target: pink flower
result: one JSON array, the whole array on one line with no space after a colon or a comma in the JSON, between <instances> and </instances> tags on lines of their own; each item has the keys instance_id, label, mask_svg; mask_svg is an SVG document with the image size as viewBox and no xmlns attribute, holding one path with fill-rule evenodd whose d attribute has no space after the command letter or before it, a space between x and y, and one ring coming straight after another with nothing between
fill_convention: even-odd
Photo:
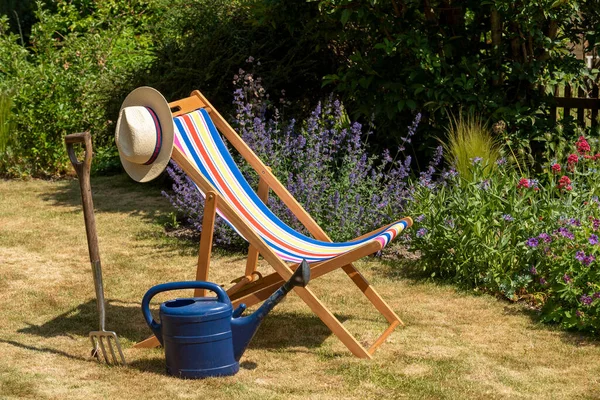
<instances>
[{"instance_id":1,"label":"pink flower","mask_svg":"<svg viewBox=\"0 0 600 400\"><path fill-rule=\"evenodd\" d=\"M577 154L571 154L568 156L567 163L570 164L574 164L578 162L578 158Z\"/></svg>"},{"instance_id":2,"label":"pink flower","mask_svg":"<svg viewBox=\"0 0 600 400\"><path fill-rule=\"evenodd\" d=\"M528 188L530 187L530 183L529 179L523 178L521 178L518 183L517 186L518 189L523 188Z\"/></svg>"},{"instance_id":3,"label":"pink flower","mask_svg":"<svg viewBox=\"0 0 600 400\"><path fill-rule=\"evenodd\" d=\"M572 190L571 182L570 178L566 176L562 176L559 180L557 187L559 189L565 189L568 191Z\"/></svg>"},{"instance_id":4,"label":"pink flower","mask_svg":"<svg viewBox=\"0 0 600 400\"><path fill-rule=\"evenodd\" d=\"M561 171L561 167L560 164L556 163L552 165L551 168L554 173L557 173Z\"/></svg>"},{"instance_id":5,"label":"pink flower","mask_svg":"<svg viewBox=\"0 0 600 400\"><path fill-rule=\"evenodd\" d=\"M589 152L591 149L589 144L585 138L584 136L580 136L576 143L578 153L582 155L583 154Z\"/></svg>"}]
</instances>

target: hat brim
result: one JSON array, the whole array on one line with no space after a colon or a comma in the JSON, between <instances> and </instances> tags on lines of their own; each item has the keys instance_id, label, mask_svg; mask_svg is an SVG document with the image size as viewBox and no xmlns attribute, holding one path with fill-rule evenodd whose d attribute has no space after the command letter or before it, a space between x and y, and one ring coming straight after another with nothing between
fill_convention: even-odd
<instances>
[{"instance_id":1,"label":"hat brim","mask_svg":"<svg viewBox=\"0 0 600 400\"><path fill-rule=\"evenodd\" d=\"M144 165L131 162L124 158L119 148L119 154L122 165L129 176L136 181L141 182L147 182L159 176L165 169L172 155L174 140L174 124L172 114L168 103L161 93L155 89L150 87L139 87L132 91L125 99L122 104L119 114L119 120L125 107L136 106L143 106L151 108L156 114L161 125L162 137L162 141L161 148L157 157L153 163L148 165ZM115 139L118 147L119 125L121 124L117 123L117 127L115 133Z\"/></svg>"}]
</instances>

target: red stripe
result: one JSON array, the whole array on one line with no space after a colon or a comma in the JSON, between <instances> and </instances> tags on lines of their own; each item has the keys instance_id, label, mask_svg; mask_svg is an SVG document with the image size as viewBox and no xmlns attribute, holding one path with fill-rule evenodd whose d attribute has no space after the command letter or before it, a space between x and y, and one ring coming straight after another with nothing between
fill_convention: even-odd
<instances>
[{"instance_id":1,"label":"red stripe","mask_svg":"<svg viewBox=\"0 0 600 400\"><path fill-rule=\"evenodd\" d=\"M258 222L243 206L227 186L223 178L214 164L197 136L197 133L189 115L182 115L183 119L200 154L220 186L226 196L246 218L254 227L258 231L262 232L264 236L268 237L269 239L292 252L303 255L318 257L335 257L341 253L324 254L309 253L301 249L290 247L290 244L280 240L271 234L271 232L262 227Z\"/></svg>"}]
</instances>

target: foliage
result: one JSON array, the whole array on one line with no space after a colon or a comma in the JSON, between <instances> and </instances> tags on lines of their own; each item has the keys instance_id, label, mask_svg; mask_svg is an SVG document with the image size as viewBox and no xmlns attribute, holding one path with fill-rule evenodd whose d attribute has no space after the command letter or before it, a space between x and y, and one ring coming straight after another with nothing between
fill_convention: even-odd
<instances>
[{"instance_id":1,"label":"foliage","mask_svg":"<svg viewBox=\"0 0 600 400\"><path fill-rule=\"evenodd\" d=\"M53 175L63 173L68 165L63 140L65 134L91 129L97 151L113 145L112 136L116 111L116 99L122 99L124 93L135 85L137 72L150 65L154 58L150 51L151 43L145 29L151 21L144 14L147 2L114 1L88 2L78 7L73 2L59 1L56 5L56 11L52 13L40 3L36 15L38 22L32 27L30 48L26 49L18 44L20 40L17 35L8 33L6 19L2 19L0 30L0 87L11 90L13 101L13 119L18 138L13 147L19 165L26 173L36 175ZM100 150L99 154L111 154ZM11 173L5 169L3 173Z\"/></svg>"},{"instance_id":2,"label":"foliage","mask_svg":"<svg viewBox=\"0 0 600 400\"><path fill-rule=\"evenodd\" d=\"M7 149L12 143L11 137L12 131L11 121L9 120L11 107L12 107L12 102L9 96L0 93L0 154L5 153Z\"/></svg>"},{"instance_id":3,"label":"foliage","mask_svg":"<svg viewBox=\"0 0 600 400\"><path fill-rule=\"evenodd\" d=\"M420 262L425 270L467 285L481 286L496 291L502 291L510 298L523 286L519 274L522 268L520 262L524 254L522 239L537 229L539 215L538 202L534 200L538 192L530 188L515 188L516 174L500 160L501 165L484 175L484 166L480 160L475 160L467 178L458 175L454 169L445 173L446 182L432 187L419 185L415 190L414 200L409 206L409 211L415 218L416 224L411 243L411 248L421 251L422 255Z\"/></svg>"},{"instance_id":4,"label":"foliage","mask_svg":"<svg viewBox=\"0 0 600 400\"><path fill-rule=\"evenodd\" d=\"M452 2L443 0L377 2L369 0L320 0L319 7L329 19L328 24L337 23L336 51L345 59L336 73L325 77L325 83L333 85L356 110L366 116L375 111L379 126L393 128L399 118L406 118L406 110L425 110L429 124L441 131L447 122L447 110L463 109L476 112L494 121L503 120L507 122L510 133L528 142L531 138L551 128L545 87L565 82L576 83L589 73L569 50L572 43L582 43L581 33L590 31L585 15L597 14L588 0L544 0L535 2L505 0Z\"/></svg>"},{"instance_id":5,"label":"foliage","mask_svg":"<svg viewBox=\"0 0 600 400\"><path fill-rule=\"evenodd\" d=\"M581 136L570 154L556 154L565 164L553 162L534 179L524 177L500 158L498 167L493 169L486 179L483 174L481 161L473 160L473 179L466 179L452 171L445 174L448 180L433 187L417 186L409 208L416 217L417 226L411 237L411 249L422 251L421 266L435 276L439 275L460 283L503 295L512 300L524 299L540 306L543 320L560 323L562 327L598 331L600 315L596 298L600 296L600 278L596 259L598 255L596 231L600 228L598 201L600 182L597 172L600 154L594 155L588 142Z\"/></svg>"},{"instance_id":6,"label":"foliage","mask_svg":"<svg viewBox=\"0 0 600 400\"><path fill-rule=\"evenodd\" d=\"M294 100L294 107L305 110L325 93L320 87L323 75L334 72L339 62L329 49L327 32L330 28L321 24L315 4L303 1L263 0L240 1L222 0L174 0L168 2L155 36L157 61L153 67L148 81L169 98L180 98L189 94L192 90L199 89L223 112L231 110L230 94L233 88L231 78L251 53L265 70L264 82L267 87L285 89L289 98Z\"/></svg>"},{"instance_id":7,"label":"foliage","mask_svg":"<svg viewBox=\"0 0 600 400\"><path fill-rule=\"evenodd\" d=\"M459 112L458 117L452 116L450 120L450 124L447 130L447 138L445 142L446 157L449 164L453 165L456 170L461 176L467 180L473 177L472 168L473 160L478 160L477 164L480 169L483 176L486 177L491 173L491 169L495 167L497 160L501 158L498 143L493 137L488 125L484 122L480 116L470 113L465 117L463 113Z\"/></svg>"},{"instance_id":8,"label":"foliage","mask_svg":"<svg viewBox=\"0 0 600 400\"><path fill-rule=\"evenodd\" d=\"M366 141L370 133L364 131L361 125L350 121L342 104L332 97L317 105L305 121L285 120L262 86L261 79L241 69L234 79L237 86L235 93L236 119L233 125L244 140L273 172L323 229L336 241L348 240L391 221L399 215L410 193L407 183L409 172L410 156L401 162L397 156L394 160L386 150L381 157L370 154ZM171 168L169 174L174 178L173 195L166 195L193 227L200 230L201 224L200 196L194 185L175 168ZM269 198L269 206L275 214L297 229L303 229L285 205L272 194ZM217 243L231 245L237 243L230 232L219 229L216 234ZM243 161L241 169L253 187L258 185L258 175ZM415 133L418 120L410 128L406 140ZM427 172L422 175L423 181L431 180L431 176ZM287 102L282 96L280 102ZM436 162L442 157L440 153Z\"/></svg>"}]
</instances>

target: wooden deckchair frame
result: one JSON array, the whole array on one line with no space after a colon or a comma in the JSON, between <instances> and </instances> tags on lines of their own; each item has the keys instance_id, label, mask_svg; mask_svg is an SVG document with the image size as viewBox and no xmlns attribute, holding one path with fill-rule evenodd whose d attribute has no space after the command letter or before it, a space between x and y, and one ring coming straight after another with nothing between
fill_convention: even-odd
<instances>
[{"instance_id":1,"label":"wooden deckchair frame","mask_svg":"<svg viewBox=\"0 0 600 400\"><path fill-rule=\"evenodd\" d=\"M202 232L200 241L197 271L196 276L197 280L207 280L208 276L215 218L217 208L242 235L247 239L250 244L245 274L228 292L234 306L243 302L248 306L261 302L269 296L286 280L291 276L296 265L288 266L243 219L238 213L218 192L178 148L174 146L172 158L179 166L199 187L206 195ZM388 321L389 326L368 349L362 346L332 313L321 302L309 288L294 287L295 292L347 347L355 355L361 358L372 358L372 355L398 325L404 325L397 315L353 265L353 261L381 250L382 246L378 241L371 241L353 250L328 260L311 265L311 277L315 278L339 268L345 272L374 306ZM263 202L267 201L269 190L273 191L317 240L331 242L330 238L246 144L220 114L212 106L200 92L196 90L188 97L169 104L174 117L202 108L208 112L214 124L228 141L253 168L260 176L257 193ZM264 277L257 276L256 268L259 253L274 268L275 272ZM139 343L134 347L154 347L159 342L153 337ZM201 297L205 293L199 290L194 294ZM413 223L410 218L405 218L409 226ZM356 239L364 238L367 234Z\"/></svg>"}]
</instances>

